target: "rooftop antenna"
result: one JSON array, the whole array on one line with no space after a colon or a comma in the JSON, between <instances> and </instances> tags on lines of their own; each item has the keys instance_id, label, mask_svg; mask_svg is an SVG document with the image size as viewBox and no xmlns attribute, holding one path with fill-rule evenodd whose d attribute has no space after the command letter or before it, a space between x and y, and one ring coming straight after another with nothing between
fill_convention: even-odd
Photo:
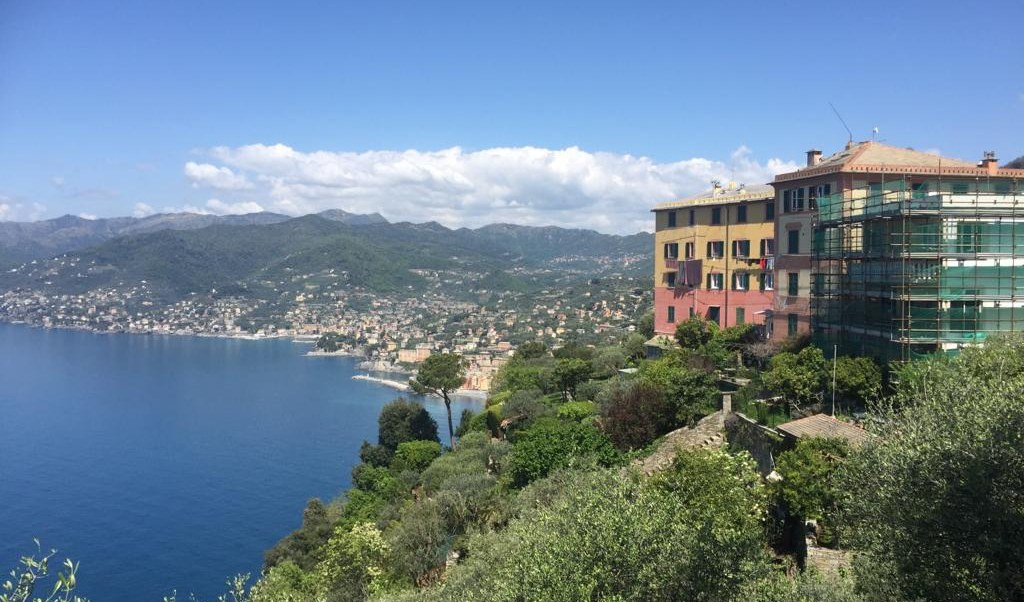
<instances>
[{"instance_id":1,"label":"rooftop antenna","mask_svg":"<svg viewBox=\"0 0 1024 602\"><path fill-rule=\"evenodd\" d=\"M852 132L835 107L831 102L827 102L841 123L848 133L849 136L848 141L849 145L853 143L853 136Z\"/></svg>"},{"instance_id":2,"label":"rooftop antenna","mask_svg":"<svg viewBox=\"0 0 1024 602\"><path fill-rule=\"evenodd\" d=\"M877 136L879 132L879 128L875 126L872 130L872 141L875 141L876 137Z\"/></svg>"}]
</instances>

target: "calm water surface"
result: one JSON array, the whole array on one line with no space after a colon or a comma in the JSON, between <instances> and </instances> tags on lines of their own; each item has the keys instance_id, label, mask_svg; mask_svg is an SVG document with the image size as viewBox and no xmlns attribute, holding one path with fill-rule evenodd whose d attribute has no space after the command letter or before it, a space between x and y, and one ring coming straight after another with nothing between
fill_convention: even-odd
<instances>
[{"instance_id":1,"label":"calm water surface","mask_svg":"<svg viewBox=\"0 0 1024 602\"><path fill-rule=\"evenodd\" d=\"M0 324L0 569L4 573L33 548L32 537L80 562L79 591L94 602L158 601L173 590L210 599L224 591L223 580L234 573L258 573L263 551L300 524L302 507L310 497L332 498L347 488L362 439L375 440L378 410L398 392L352 378L355 362L348 358L306 358L308 346L284 340L252 341L167 336L105 335ZM426 405L444 432L444 404L426 399ZM453 407L456 420L464 407L479 407L479 402L460 400Z\"/></svg>"}]
</instances>

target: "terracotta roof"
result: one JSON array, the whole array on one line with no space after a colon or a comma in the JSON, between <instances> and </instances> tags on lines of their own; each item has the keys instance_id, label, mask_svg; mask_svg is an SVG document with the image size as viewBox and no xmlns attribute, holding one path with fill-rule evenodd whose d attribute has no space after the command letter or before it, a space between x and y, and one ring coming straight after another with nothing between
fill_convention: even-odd
<instances>
[{"instance_id":1,"label":"terracotta roof","mask_svg":"<svg viewBox=\"0 0 1024 602\"><path fill-rule=\"evenodd\" d=\"M746 186L735 185L729 187L710 190L700 194L673 201L665 202L657 205L654 210L660 210L701 205L719 205L769 199L775 196L774 189L768 185L760 185Z\"/></svg>"},{"instance_id":2,"label":"terracotta roof","mask_svg":"<svg viewBox=\"0 0 1024 602\"><path fill-rule=\"evenodd\" d=\"M990 177L1024 177L1024 170L1020 169L999 168L993 173L974 162L951 158L908 148L898 147L872 141L865 141L852 144L840 151L822 159L815 165L802 168L795 171L776 175L774 182L781 182L839 172L850 173L884 173L938 175L940 170L943 175L952 175Z\"/></svg>"},{"instance_id":3,"label":"terracotta roof","mask_svg":"<svg viewBox=\"0 0 1024 602\"><path fill-rule=\"evenodd\" d=\"M858 427L825 414L817 414L789 422L776 426L777 430L796 438L842 438L855 445L862 443L871 436L868 432Z\"/></svg>"}]
</instances>

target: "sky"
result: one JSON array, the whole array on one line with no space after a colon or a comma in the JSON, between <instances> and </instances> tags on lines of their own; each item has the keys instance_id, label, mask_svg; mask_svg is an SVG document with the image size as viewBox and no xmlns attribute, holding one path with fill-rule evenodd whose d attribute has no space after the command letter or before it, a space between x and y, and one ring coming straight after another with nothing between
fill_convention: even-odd
<instances>
[{"instance_id":1,"label":"sky","mask_svg":"<svg viewBox=\"0 0 1024 602\"><path fill-rule=\"evenodd\" d=\"M297 215L333 208L380 213L394 221L438 221L451 227L503 222L581 227L620 233L651 229L651 205L706 190L713 178L755 184L802 164L805 150L815 146L828 153L841 149L848 135L828 104L833 102L858 140L877 139L972 161L992 149L1003 162L1024 153L1024 2L702 2L412 2L260 2L0 0L0 220L33 220L72 214L89 218L177 211L240 213L264 210Z\"/></svg>"}]
</instances>

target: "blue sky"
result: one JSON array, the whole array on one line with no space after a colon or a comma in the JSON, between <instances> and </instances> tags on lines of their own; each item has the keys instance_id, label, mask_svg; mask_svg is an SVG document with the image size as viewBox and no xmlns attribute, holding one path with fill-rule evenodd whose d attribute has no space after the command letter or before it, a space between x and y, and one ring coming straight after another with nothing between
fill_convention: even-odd
<instances>
[{"instance_id":1,"label":"blue sky","mask_svg":"<svg viewBox=\"0 0 1024 602\"><path fill-rule=\"evenodd\" d=\"M1003 161L1024 153L1024 2L701 3L663 2L276 2L65 2L0 0L0 220L51 217L66 213L107 216L186 208L219 212L261 209L300 213L332 207L380 211L391 219L436 220L452 225L507 221L577 225L612 231L642 228L651 203L699 191L712 176L763 181L799 160L810 146L836 151L847 137L827 103L834 102L859 139L868 139L874 126L886 142L973 160L992 148Z\"/></svg>"}]
</instances>

